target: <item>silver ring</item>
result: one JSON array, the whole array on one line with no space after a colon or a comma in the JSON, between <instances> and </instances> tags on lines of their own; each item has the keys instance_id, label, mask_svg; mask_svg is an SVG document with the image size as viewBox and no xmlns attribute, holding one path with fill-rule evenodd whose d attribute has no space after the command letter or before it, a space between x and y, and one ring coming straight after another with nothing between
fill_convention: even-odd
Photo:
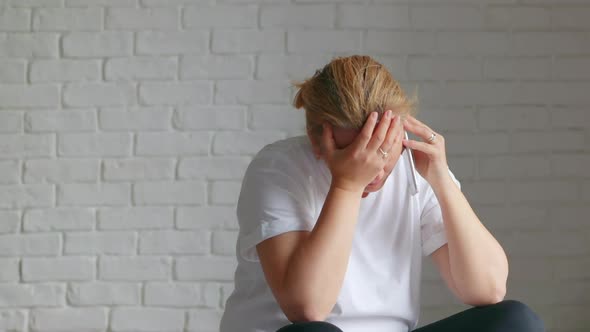
<instances>
[{"instance_id":1,"label":"silver ring","mask_svg":"<svg viewBox=\"0 0 590 332\"><path fill-rule=\"evenodd\" d=\"M382 154L382 158L385 159L387 158L388 154L388 152L385 152L380 146L378 149L381 154Z\"/></svg>"},{"instance_id":2,"label":"silver ring","mask_svg":"<svg viewBox=\"0 0 590 332\"><path fill-rule=\"evenodd\" d=\"M429 142L431 143L435 140L436 136L435 132L434 134L433 132L430 137L428 139Z\"/></svg>"}]
</instances>

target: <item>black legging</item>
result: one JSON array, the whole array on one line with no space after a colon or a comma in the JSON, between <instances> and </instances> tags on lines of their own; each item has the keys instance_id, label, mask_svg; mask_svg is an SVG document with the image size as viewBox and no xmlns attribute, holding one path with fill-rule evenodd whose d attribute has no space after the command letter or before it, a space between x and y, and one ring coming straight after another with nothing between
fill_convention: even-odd
<instances>
[{"instance_id":1,"label":"black legging","mask_svg":"<svg viewBox=\"0 0 590 332\"><path fill-rule=\"evenodd\" d=\"M417 329L412 332L461 332L466 331L489 332L545 332L543 321L526 305L521 302L513 300L506 300L496 304L471 308ZM302 323L293 323L278 330L277 332L343 332L341 329L332 324L325 322L306 322Z\"/></svg>"}]
</instances>

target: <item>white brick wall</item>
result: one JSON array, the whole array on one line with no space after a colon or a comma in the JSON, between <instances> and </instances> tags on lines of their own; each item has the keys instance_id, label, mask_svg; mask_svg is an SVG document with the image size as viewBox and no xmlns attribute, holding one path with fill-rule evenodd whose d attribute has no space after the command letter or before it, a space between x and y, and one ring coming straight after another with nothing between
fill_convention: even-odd
<instances>
[{"instance_id":1,"label":"white brick wall","mask_svg":"<svg viewBox=\"0 0 590 332\"><path fill-rule=\"evenodd\" d=\"M235 206L244 172L253 155L269 142L304 133L303 112L293 110L290 80L306 78L336 55L369 54L388 66L409 94L418 86L421 118L446 136L449 162L477 213L507 249L512 263L508 297L525 301L541 314L551 332L581 332L590 322L586 313L590 305L590 172L590 1L553 0L408 1L400 0L93 0L0 0L0 331L30 332L35 331L169 331L216 332L224 304L232 289L237 224ZM463 309L449 294L432 264L425 264L421 325Z\"/></svg>"}]
</instances>

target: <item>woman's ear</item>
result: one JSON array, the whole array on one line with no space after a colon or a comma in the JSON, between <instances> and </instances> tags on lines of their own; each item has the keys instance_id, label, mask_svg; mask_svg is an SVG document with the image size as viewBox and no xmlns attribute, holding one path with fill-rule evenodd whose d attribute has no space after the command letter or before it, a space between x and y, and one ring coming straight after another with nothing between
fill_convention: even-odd
<instances>
[{"instance_id":1,"label":"woman's ear","mask_svg":"<svg viewBox=\"0 0 590 332\"><path fill-rule=\"evenodd\" d=\"M321 150L320 145L315 136L308 130L307 133L307 135L311 143L313 152L315 157L317 160L321 159Z\"/></svg>"}]
</instances>

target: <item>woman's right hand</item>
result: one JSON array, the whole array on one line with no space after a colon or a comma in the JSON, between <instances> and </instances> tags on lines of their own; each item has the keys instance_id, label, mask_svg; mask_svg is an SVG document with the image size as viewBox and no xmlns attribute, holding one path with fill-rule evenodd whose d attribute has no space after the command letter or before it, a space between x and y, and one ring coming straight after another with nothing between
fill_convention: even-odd
<instances>
[{"instance_id":1,"label":"woman's right hand","mask_svg":"<svg viewBox=\"0 0 590 332\"><path fill-rule=\"evenodd\" d=\"M383 169L390 158L399 158L399 154L389 153L388 158L383 158L379 148L387 152L393 151L394 144L401 144L401 135L403 128L400 124L399 116L393 117L392 111L388 110L384 115L376 128L378 113L372 112L354 141L343 149L337 149L334 139L331 125L325 123L320 146L322 155L332 175L332 186L348 191L361 192Z\"/></svg>"}]
</instances>

